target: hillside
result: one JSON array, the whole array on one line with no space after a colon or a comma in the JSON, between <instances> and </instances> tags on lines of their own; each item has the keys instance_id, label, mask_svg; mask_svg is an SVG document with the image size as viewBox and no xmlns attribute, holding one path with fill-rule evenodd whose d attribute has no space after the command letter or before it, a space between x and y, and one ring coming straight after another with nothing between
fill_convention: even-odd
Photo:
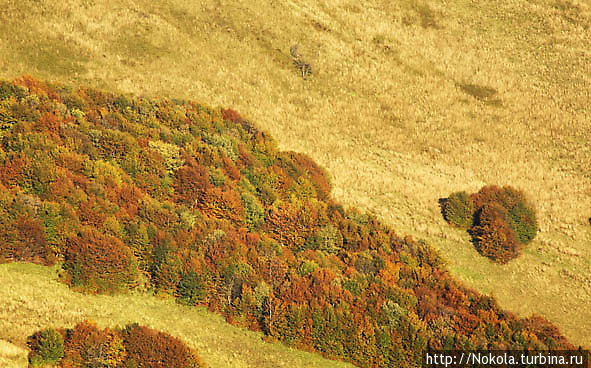
<instances>
[{"instance_id":1,"label":"hillside","mask_svg":"<svg viewBox=\"0 0 591 368\"><path fill-rule=\"evenodd\" d=\"M443 4L436 2L339 1L329 6L313 0L288 2L204 1L198 7L181 0L161 4L145 1L67 1L57 4L47 1L3 1L0 13L0 75L11 78L25 74L146 95L174 96L233 107L275 136L281 149L307 153L331 173L335 198L344 204L370 210L401 233L410 233L437 247L448 261L454 276L483 292L494 294L502 306L524 316L536 311L560 326L567 336L578 343L589 345L591 289L591 230L589 226L591 185L589 153L591 50L589 5L582 1L490 1L480 4L462 1ZM501 267L479 258L465 235L447 227L438 210L437 199L457 190L473 191L488 183L517 185L536 201L542 231L521 258ZM295 42L314 68L313 77L303 81L291 64L289 49Z\"/></svg>"},{"instance_id":2,"label":"hillside","mask_svg":"<svg viewBox=\"0 0 591 368\"><path fill-rule=\"evenodd\" d=\"M114 294L136 291L175 297L180 304L202 305L225 316L228 322L264 333L291 346L320 353L329 358L347 360L361 367L411 367L423 364L426 349L575 349L554 326L539 315L521 319L499 307L495 300L465 287L452 278L439 254L428 245L409 236L401 237L370 214L344 208L330 197L331 185L324 170L303 154L278 150L273 138L231 109L215 109L190 101L138 98L87 88L74 88L23 77L11 83L0 81L0 239L0 263L31 262L47 265L60 264L60 280L80 292Z\"/></svg>"}]
</instances>

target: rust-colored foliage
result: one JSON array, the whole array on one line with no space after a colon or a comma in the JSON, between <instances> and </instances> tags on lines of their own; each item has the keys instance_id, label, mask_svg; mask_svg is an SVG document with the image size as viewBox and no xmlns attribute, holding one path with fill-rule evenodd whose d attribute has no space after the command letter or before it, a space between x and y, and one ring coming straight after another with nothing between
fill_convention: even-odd
<instances>
[{"instance_id":1,"label":"rust-colored foliage","mask_svg":"<svg viewBox=\"0 0 591 368\"><path fill-rule=\"evenodd\" d=\"M211 187L200 197L195 200L195 206L211 217L222 219L227 219L235 223L244 223L244 209L241 202L240 195L229 186L225 186L221 188L217 187Z\"/></svg>"},{"instance_id":2,"label":"rust-colored foliage","mask_svg":"<svg viewBox=\"0 0 591 368\"><path fill-rule=\"evenodd\" d=\"M534 315L527 318L524 323L525 329L532 333L536 335L540 342L553 349L560 346L564 346L568 345L568 342L564 336L560 333L559 329L544 318L538 315Z\"/></svg>"},{"instance_id":3,"label":"rust-colored foliage","mask_svg":"<svg viewBox=\"0 0 591 368\"><path fill-rule=\"evenodd\" d=\"M56 164L64 168L65 168L74 173L81 174L83 173L83 167L84 161L88 160L88 157L71 152L61 152L56 159Z\"/></svg>"},{"instance_id":4,"label":"rust-colored foliage","mask_svg":"<svg viewBox=\"0 0 591 368\"><path fill-rule=\"evenodd\" d=\"M494 185L489 185L481 188L478 192L471 195L472 200L476 209L482 208L487 204L492 202L500 203L503 197L502 192L502 188L498 186Z\"/></svg>"},{"instance_id":5,"label":"rust-colored foliage","mask_svg":"<svg viewBox=\"0 0 591 368\"><path fill-rule=\"evenodd\" d=\"M232 109L222 109L222 114L223 118L237 124L242 124L244 120L238 112Z\"/></svg>"},{"instance_id":6,"label":"rust-colored foliage","mask_svg":"<svg viewBox=\"0 0 591 368\"><path fill-rule=\"evenodd\" d=\"M135 361L138 366L149 368L196 368L204 366L199 357L179 339L165 333L154 330L148 327L136 325L129 325L121 332L128 355L128 361Z\"/></svg>"},{"instance_id":7,"label":"rust-colored foliage","mask_svg":"<svg viewBox=\"0 0 591 368\"><path fill-rule=\"evenodd\" d=\"M38 122L36 127L38 131L47 134L52 137L57 138L59 137L60 127L62 119L54 113L46 113L41 116Z\"/></svg>"},{"instance_id":8,"label":"rust-colored foliage","mask_svg":"<svg viewBox=\"0 0 591 368\"><path fill-rule=\"evenodd\" d=\"M29 75L25 75L20 78L15 79L15 84L22 86L28 89L29 93L40 95L44 95L48 97L52 100L62 101L56 91L55 87L45 82L40 81Z\"/></svg>"},{"instance_id":9,"label":"rust-colored foliage","mask_svg":"<svg viewBox=\"0 0 591 368\"><path fill-rule=\"evenodd\" d=\"M516 241L514 233L507 221L507 212L503 206L493 202L484 206L481 210L479 216L479 225L474 227L471 232L477 241L477 249L481 254L494 260L500 263L505 263L517 257L522 249L522 246Z\"/></svg>"},{"instance_id":10,"label":"rust-colored foliage","mask_svg":"<svg viewBox=\"0 0 591 368\"><path fill-rule=\"evenodd\" d=\"M25 216L19 216L14 223L10 223L5 225L0 225L0 262L11 262L15 261L26 262L31 262L46 265L50 265L55 263L56 259L52 252L48 247L42 222L36 219Z\"/></svg>"},{"instance_id":11,"label":"rust-colored foliage","mask_svg":"<svg viewBox=\"0 0 591 368\"><path fill-rule=\"evenodd\" d=\"M315 187L319 197L324 200L330 196L331 186L330 182L327 177L325 171L310 158L306 155L299 153L293 152L289 152L288 154L291 160L304 171L305 174L308 175L312 182Z\"/></svg>"},{"instance_id":12,"label":"rust-colored foliage","mask_svg":"<svg viewBox=\"0 0 591 368\"><path fill-rule=\"evenodd\" d=\"M74 196L76 190L76 186L73 175L68 171L58 167L56 170L56 180L48 185L48 189L46 195L48 200L57 202L66 201Z\"/></svg>"},{"instance_id":13,"label":"rust-colored foliage","mask_svg":"<svg viewBox=\"0 0 591 368\"><path fill-rule=\"evenodd\" d=\"M0 169L0 179L2 182L2 184L8 187L12 187L21 184L25 181L24 175L26 170L30 167L31 163L31 159L23 153L18 153L12 157L8 160L5 163Z\"/></svg>"},{"instance_id":14,"label":"rust-colored foliage","mask_svg":"<svg viewBox=\"0 0 591 368\"><path fill-rule=\"evenodd\" d=\"M139 208L141 199L142 201L143 194L137 187L124 183L119 187L114 188L108 191L106 195L110 202L116 204L125 211L128 216L134 217L138 215Z\"/></svg>"},{"instance_id":15,"label":"rust-colored foliage","mask_svg":"<svg viewBox=\"0 0 591 368\"><path fill-rule=\"evenodd\" d=\"M288 244L297 248L303 247L306 235L299 226L299 213L298 209L288 204L271 210L265 224L265 230L269 235L282 244Z\"/></svg>"},{"instance_id":16,"label":"rust-colored foliage","mask_svg":"<svg viewBox=\"0 0 591 368\"><path fill-rule=\"evenodd\" d=\"M203 200L207 191L212 186L209 181L209 177L207 172L207 168L195 162L184 166L178 169L175 174L176 178L174 185L175 191L177 198L185 203L189 206L194 206L199 201Z\"/></svg>"},{"instance_id":17,"label":"rust-colored foliage","mask_svg":"<svg viewBox=\"0 0 591 368\"><path fill-rule=\"evenodd\" d=\"M121 338L117 332L108 328L103 329L99 329L95 323L91 321L85 321L76 325L73 330L65 330L64 357L60 363L60 367L65 368L92 367L122 367L127 355Z\"/></svg>"},{"instance_id":18,"label":"rust-colored foliage","mask_svg":"<svg viewBox=\"0 0 591 368\"><path fill-rule=\"evenodd\" d=\"M64 267L70 274L70 283L74 286L82 286L89 291L108 292L114 292L133 285L137 271L129 248L118 239L113 237L104 235L95 230L83 230L78 236L68 240Z\"/></svg>"},{"instance_id":19,"label":"rust-colored foliage","mask_svg":"<svg viewBox=\"0 0 591 368\"><path fill-rule=\"evenodd\" d=\"M226 157L222 157L222 164L223 162L224 169L228 176L233 180L240 180L241 176L239 169L237 168L230 158Z\"/></svg>"},{"instance_id":20,"label":"rust-colored foliage","mask_svg":"<svg viewBox=\"0 0 591 368\"><path fill-rule=\"evenodd\" d=\"M239 167L251 167L254 163L256 160L246 146L246 144L242 142L240 142L238 146L238 151L239 157L238 161Z\"/></svg>"},{"instance_id":21,"label":"rust-colored foliage","mask_svg":"<svg viewBox=\"0 0 591 368\"><path fill-rule=\"evenodd\" d=\"M102 226L106 218L106 215L96 199L94 196L85 201L80 204L78 213L80 221L84 224L99 228Z\"/></svg>"}]
</instances>

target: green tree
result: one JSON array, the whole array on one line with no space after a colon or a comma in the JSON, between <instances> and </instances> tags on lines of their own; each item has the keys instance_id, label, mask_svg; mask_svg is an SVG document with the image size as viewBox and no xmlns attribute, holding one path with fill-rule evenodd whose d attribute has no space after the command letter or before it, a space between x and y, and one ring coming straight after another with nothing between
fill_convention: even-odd
<instances>
[{"instance_id":1,"label":"green tree","mask_svg":"<svg viewBox=\"0 0 591 368\"><path fill-rule=\"evenodd\" d=\"M64 343L62 335L56 330L52 328L47 328L49 329L42 330L36 333L29 338L28 344L31 350L29 357L29 361L33 367L38 367L56 363L62 359L64 355Z\"/></svg>"}]
</instances>

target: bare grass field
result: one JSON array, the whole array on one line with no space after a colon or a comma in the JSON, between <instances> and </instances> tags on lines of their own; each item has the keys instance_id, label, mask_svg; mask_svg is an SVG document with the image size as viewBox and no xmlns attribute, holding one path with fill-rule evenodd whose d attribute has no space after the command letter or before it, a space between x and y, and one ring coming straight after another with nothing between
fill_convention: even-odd
<instances>
[{"instance_id":1,"label":"bare grass field","mask_svg":"<svg viewBox=\"0 0 591 368\"><path fill-rule=\"evenodd\" d=\"M472 287L495 296L503 307L524 316L537 312L555 323L574 344L591 345L591 202L591 7L583 0L438 1L335 0L328 3L316 0L271 1L172 0L165 3L142 0L18 1L0 0L0 77L13 78L25 74L66 83L91 85L116 91L183 98L233 108L276 137L282 149L302 151L327 168L333 179L335 198L345 204L374 212L398 231L427 241L442 252L455 276ZM512 185L524 191L536 204L541 231L520 258L501 267L478 255L465 233L450 227L442 220L437 200L457 190L475 191L485 184ZM303 59L312 65L313 75L305 81L294 67L288 50L297 43ZM37 316L33 312L18 314L15 325ZM2 327L0 339L15 339Z\"/></svg>"}]
</instances>

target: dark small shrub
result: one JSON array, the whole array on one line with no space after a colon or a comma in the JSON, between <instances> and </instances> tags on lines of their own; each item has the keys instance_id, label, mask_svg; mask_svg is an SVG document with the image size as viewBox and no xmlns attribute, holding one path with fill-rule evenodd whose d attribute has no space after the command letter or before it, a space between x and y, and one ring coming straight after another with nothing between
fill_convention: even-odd
<instances>
[{"instance_id":1,"label":"dark small shrub","mask_svg":"<svg viewBox=\"0 0 591 368\"><path fill-rule=\"evenodd\" d=\"M52 328L48 328L37 332L28 338L28 345L32 351L29 354L29 361L32 366L35 367L56 363L62 359L64 355L64 343L62 335L56 330Z\"/></svg>"},{"instance_id":2,"label":"dark small shrub","mask_svg":"<svg viewBox=\"0 0 591 368\"><path fill-rule=\"evenodd\" d=\"M444 218L451 224L461 228L467 229L473 224L474 205L469 195L465 191L457 192L450 195L443 205Z\"/></svg>"}]
</instances>

